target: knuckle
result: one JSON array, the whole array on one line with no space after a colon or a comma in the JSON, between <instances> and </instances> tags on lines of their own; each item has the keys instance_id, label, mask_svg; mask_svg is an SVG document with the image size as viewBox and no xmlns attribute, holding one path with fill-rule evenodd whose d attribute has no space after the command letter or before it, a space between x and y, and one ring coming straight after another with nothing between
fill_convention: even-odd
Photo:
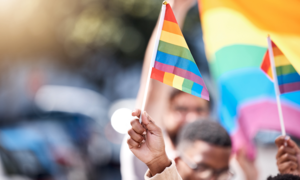
<instances>
[{"instance_id":1,"label":"knuckle","mask_svg":"<svg viewBox=\"0 0 300 180\"><path fill-rule=\"evenodd\" d=\"M142 141L144 138L141 136L139 136L139 141Z\"/></svg>"},{"instance_id":2,"label":"knuckle","mask_svg":"<svg viewBox=\"0 0 300 180\"><path fill-rule=\"evenodd\" d=\"M132 129L129 129L128 132L128 133L131 137L132 131Z\"/></svg>"},{"instance_id":3,"label":"knuckle","mask_svg":"<svg viewBox=\"0 0 300 180\"><path fill-rule=\"evenodd\" d=\"M130 123L132 126L136 121L136 119L133 119Z\"/></svg>"}]
</instances>

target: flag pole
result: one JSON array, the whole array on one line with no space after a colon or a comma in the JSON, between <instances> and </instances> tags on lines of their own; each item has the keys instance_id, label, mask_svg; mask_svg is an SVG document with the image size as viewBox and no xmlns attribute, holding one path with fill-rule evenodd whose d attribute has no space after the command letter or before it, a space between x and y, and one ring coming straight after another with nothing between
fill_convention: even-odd
<instances>
[{"instance_id":1,"label":"flag pole","mask_svg":"<svg viewBox=\"0 0 300 180\"><path fill-rule=\"evenodd\" d=\"M163 0L162 7L159 19L158 28L156 34L155 42L154 43L152 55L150 64L148 74L145 90L145 93L144 93L142 105L140 118L139 119L139 120L141 124L142 120L141 118L144 111L147 98L149 86L152 69L153 66L154 68L154 64L156 56L159 43L159 41L162 29L164 19L165 15L166 6L167 2Z\"/></svg>"},{"instance_id":2,"label":"flag pole","mask_svg":"<svg viewBox=\"0 0 300 180\"><path fill-rule=\"evenodd\" d=\"M272 47L272 43L269 35L268 37L268 45L270 61L271 61L272 71L274 83L274 87L275 91L277 104L279 116L281 128L282 134L284 137L286 134L285 127L283 117L280 98L280 93L278 83L277 74L275 64L273 51Z\"/></svg>"}]
</instances>

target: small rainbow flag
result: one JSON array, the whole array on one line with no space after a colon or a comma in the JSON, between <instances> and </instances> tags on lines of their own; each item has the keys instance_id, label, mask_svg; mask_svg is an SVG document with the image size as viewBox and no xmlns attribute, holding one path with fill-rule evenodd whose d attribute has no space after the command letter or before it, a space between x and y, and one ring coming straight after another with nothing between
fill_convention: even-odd
<instances>
[{"instance_id":1,"label":"small rainbow flag","mask_svg":"<svg viewBox=\"0 0 300 180\"><path fill-rule=\"evenodd\" d=\"M156 56L154 64L154 67L152 67L151 78L190 94L200 97L204 99L209 100L209 94L200 72L189 49L171 8L169 4L166 3L166 8L160 37Z\"/></svg>"},{"instance_id":2,"label":"small rainbow flag","mask_svg":"<svg viewBox=\"0 0 300 180\"><path fill-rule=\"evenodd\" d=\"M275 64L278 83L279 89L281 94L300 90L300 77L296 70L295 69L291 64L290 62L282 52L276 45L273 41L271 41ZM272 66L271 66L269 50L267 50L262 63L261 68L273 82L274 79L272 73Z\"/></svg>"}]
</instances>

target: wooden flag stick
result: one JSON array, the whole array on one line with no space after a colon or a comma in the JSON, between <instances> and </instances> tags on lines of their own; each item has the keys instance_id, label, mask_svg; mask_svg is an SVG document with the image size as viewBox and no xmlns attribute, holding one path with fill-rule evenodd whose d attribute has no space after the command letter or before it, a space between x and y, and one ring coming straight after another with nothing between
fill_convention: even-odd
<instances>
[{"instance_id":1,"label":"wooden flag stick","mask_svg":"<svg viewBox=\"0 0 300 180\"><path fill-rule=\"evenodd\" d=\"M272 71L274 83L274 87L276 95L277 104L279 116L281 128L282 134L284 137L286 134L285 127L283 117L280 98L280 93L278 83L277 74L275 64L273 51L272 47L272 43L269 35L268 37L268 45L270 61L271 61Z\"/></svg>"},{"instance_id":2,"label":"wooden flag stick","mask_svg":"<svg viewBox=\"0 0 300 180\"><path fill-rule=\"evenodd\" d=\"M142 106L141 110L141 114L139 120L141 124L142 120L141 118L144 111L147 98L149 86L150 80L151 75L152 67L154 67L154 64L156 56L159 43L159 41L161 33L164 20L166 7L166 2L164 1L162 5L161 13L160 14L158 28L156 34L155 42L154 43L152 55L150 64L148 74L145 90L143 98Z\"/></svg>"}]
</instances>

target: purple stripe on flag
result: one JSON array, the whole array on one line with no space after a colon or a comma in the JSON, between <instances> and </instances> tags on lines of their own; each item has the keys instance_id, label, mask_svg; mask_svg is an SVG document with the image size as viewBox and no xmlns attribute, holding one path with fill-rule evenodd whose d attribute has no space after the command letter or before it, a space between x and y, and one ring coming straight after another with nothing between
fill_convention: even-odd
<instances>
[{"instance_id":1,"label":"purple stripe on flag","mask_svg":"<svg viewBox=\"0 0 300 180\"><path fill-rule=\"evenodd\" d=\"M280 92L281 94L295 91L299 91L300 89L300 82L296 82L294 83L290 83L279 85Z\"/></svg>"},{"instance_id":2,"label":"purple stripe on flag","mask_svg":"<svg viewBox=\"0 0 300 180\"><path fill-rule=\"evenodd\" d=\"M201 97L202 97L207 100L209 100L209 94L207 88L203 88L203 89L201 93ZM205 86L204 85L204 87L205 87Z\"/></svg>"},{"instance_id":3,"label":"purple stripe on flag","mask_svg":"<svg viewBox=\"0 0 300 180\"><path fill-rule=\"evenodd\" d=\"M204 87L205 87L206 87L204 82L202 78L199 76L189 71L173 66L161 63L157 61L155 61L155 63L154 67L159 70L174 74L179 76L190 80ZM205 89L207 88L203 88Z\"/></svg>"}]
</instances>

